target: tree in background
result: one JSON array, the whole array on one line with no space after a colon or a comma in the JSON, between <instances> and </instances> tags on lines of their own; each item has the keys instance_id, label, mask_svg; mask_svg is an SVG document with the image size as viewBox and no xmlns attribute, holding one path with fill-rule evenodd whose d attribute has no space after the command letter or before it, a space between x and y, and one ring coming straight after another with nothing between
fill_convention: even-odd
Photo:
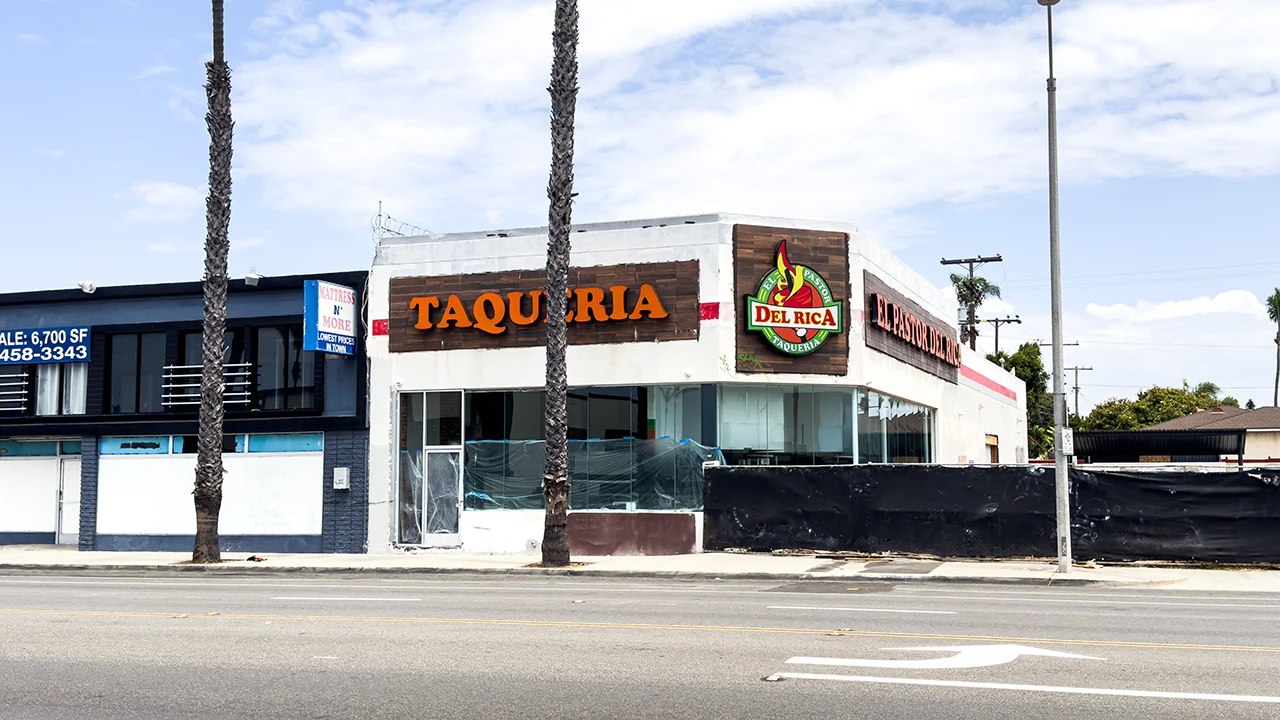
<instances>
[{"instance_id":1,"label":"tree in background","mask_svg":"<svg viewBox=\"0 0 1280 720\"><path fill-rule=\"evenodd\" d=\"M567 526L567 509L570 486L568 476L567 437L567 377L566 346L567 277L570 261L570 242L573 187L574 131L578 73L576 54L578 42L578 13L576 0L556 0L553 36L554 57L549 90L551 98L551 136L552 154L550 176L547 192L550 200L547 269L547 319L545 410L545 461L544 472L545 518L542 551L542 566L561 567L570 565L570 550Z\"/></svg>"},{"instance_id":2,"label":"tree in background","mask_svg":"<svg viewBox=\"0 0 1280 720\"><path fill-rule=\"evenodd\" d=\"M226 305L227 295L233 123L231 113L230 72L224 58L223 0L212 0L213 28L213 59L206 64L208 109L205 121L210 135L209 158L209 192L206 202L206 233L203 290L202 364L196 470L193 495L197 525L192 560L197 563L220 563L220 548L218 528L223 486L222 441L225 410L223 363L225 348Z\"/></svg>"},{"instance_id":3,"label":"tree in background","mask_svg":"<svg viewBox=\"0 0 1280 720\"><path fill-rule=\"evenodd\" d=\"M1210 381L1206 381L1199 384L1191 391L1198 394L1205 394L1215 398L1220 394L1221 389L1217 384Z\"/></svg>"},{"instance_id":4,"label":"tree in background","mask_svg":"<svg viewBox=\"0 0 1280 720\"><path fill-rule=\"evenodd\" d=\"M1237 408L1240 408L1240 402L1235 398L1231 396L1227 396L1221 400L1221 405L1225 406L1229 406Z\"/></svg>"},{"instance_id":5,"label":"tree in background","mask_svg":"<svg viewBox=\"0 0 1280 720\"><path fill-rule=\"evenodd\" d=\"M1013 354L1002 352L988 355L987 359L1007 369L1026 384L1027 418L1029 453L1032 458L1044 458L1052 454L1054 438L1052 397L1047 388L1050 375L1045 369L1039 345L1034 342L1023 343Z\"/></svg>"},{"instance_id":6,"label":"tree in background","mask_svg":"<svg viewBox=\"0 0 1280 720\"><path fill-rule=\"evenodd\" d=\"M1155 387L1139 392L1136 400L1113 398L1096 406L1087 416L1078 420L1076 425L1077 429L1102 431L1135 430L1223 405L1221 401L1206 392L1198 392L1205 384L1192 388L1184 382L1183 388L1167 388Z\"/></svg>"},{"instance_id":7,"label":"tree in background","mask_svg":"<svg viewBox=\"0 0 1280 720\"><path fill-rule=\"evenodd\" d=\"M1269 318L1273 321L1277 323L1277 332L1275 340L1277 347L1277 365L1273 398L1273 406L1280 407L1280 288L1276 288L1274 292L1267 300L1267 310Z\"/></svg>"},{"instance_id":8,"label":"tree in background","mask_svg":"<svg viewBox=\"0 0 1280 720\"><path fill-rule=\"evenodd\" d=\"M1249 399L1245 405L1245 410L1255 410L1256 406L1253 400Z\"/></svg>"},{"instance_id":9,"label":"tree in background","mask_svg":"<svg viewBox=\"0 0 1280 720\"><path fill-rule=\"evenodd\" d=\"M980 276L975 275L971 277L964 275L952 273L949 278L955 289L958 301L967 309L967 321L960 338L962 343L967 339L972 350L976 350L976 341L978 334L976 313L977 309L989 296L998 298L1002 295L999 286Z\"/></svg>"}]
</instances>

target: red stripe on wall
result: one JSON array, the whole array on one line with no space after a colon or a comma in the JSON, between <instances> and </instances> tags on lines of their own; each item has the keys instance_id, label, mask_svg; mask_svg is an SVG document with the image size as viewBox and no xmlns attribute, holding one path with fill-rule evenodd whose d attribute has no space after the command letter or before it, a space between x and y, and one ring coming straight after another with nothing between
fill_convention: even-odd
<instances>
[{"instance_id":1,"label":"red stripe on wall","mask_svg":"<svg viewBox=\"0 0 1280 720\"><path fill-rule=\"evenodd\" d=\"M710 303L700 303L700 319L703 321L717 319L720 317L720 303L716 302Z\"/></svg>"},{"instance_id":2,"label":"red stripe on wall","mask_svg":"<svg viewBox=\"0 0 1280 720\"><path fill-rule=\"evenodd\" d=\"M985 387L1011 399L1017 401L1017 393L1014 391L990 379L967 366L963 366L959 369L961 375Z\"/></svg>"}]
</instances>

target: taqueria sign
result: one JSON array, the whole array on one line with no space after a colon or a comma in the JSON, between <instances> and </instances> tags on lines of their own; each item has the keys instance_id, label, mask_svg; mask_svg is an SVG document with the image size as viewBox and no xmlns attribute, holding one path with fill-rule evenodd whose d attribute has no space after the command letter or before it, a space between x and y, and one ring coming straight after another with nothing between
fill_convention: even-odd
<instances>
[{"instance_id":1,"label":"taqueria sign","mask_svg":"<svg viewBox=\"0 0 1280 720\"><path fill-rule=\"evenodd\" d=\"M390 351L399 352L543 345L547 312L545 269L437 277L393 278L390 283ZM697 261L686 262L570 268L566 315L570 344L589 344L697 339L699 317Z\"/></svg>"}]
</instances>

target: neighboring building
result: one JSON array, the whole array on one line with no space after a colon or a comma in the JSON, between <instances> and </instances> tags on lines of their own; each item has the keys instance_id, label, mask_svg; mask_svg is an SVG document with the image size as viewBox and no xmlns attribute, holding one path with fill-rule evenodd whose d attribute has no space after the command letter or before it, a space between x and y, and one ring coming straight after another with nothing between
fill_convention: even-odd
<instances>
[{"instance_id":1,"label":"neighboring building","mask_svg":"<svg viewBox=\"0 0 1280 720\"><path fill-rule=\"evenodd\" d=\"M1231 406L1221 406L1212 409L1199 411L1135 431L1113 432L1081 432L1076 434L1077 452L1085 462L1133 464L1142 463L1219 465L1224 464L1280 464L1280 408L1268 407L1247 410Z\"/></svg>"},{"instance_id":2,"label":"neighboring building","mask_svg":"<svg viewBox=\"0 0 1280 720\"><path fill-rule=\"evenodd\" d=\"M933 285L851 225L728 215L724 214L574 226L570 284L568 369L572 491L570 525L575 552L676 552L700 548L703 462L738 464L958 463L1027 462L1024 384L1009 373L959 346L954 295ZM533 550L542 536L542 468L546 228L383 238L370 279L371 436L368 546L372 552L396 546L448 546L480 551Z\"/></svg>"},{"instance_id":3,"label":"neighboring building","mask_svg":"<svg viewBox=\"0 0 1280 720\"><path fill-rule=\"evenodd\" d=\"M1223 431L1241 431L1245 432L1244 451L1244 462L1249 463L1280 462L1280 407L1259 407L1252 411L1230 406L1221 406L1210 410L1200 411L1143 429L1156 432L1166 430L1189 429Z\"/></svg>"},{"instance_id":4,"label":"neighboring building","mask_svg":"<svg viewBox=\"0 0 1280 720\"><path fill-rule=\"evenodd\" d=\"M0 543L65 543L98 550L191 550L195 523L192 497L199 388L202 305L200 282L0 294ZM360 312L365 272L231 281L228 305L224 462L226 471L220 526L222 547L228 551L362 552L366 538L367 356L352 340L343 345L339 335L364 336ZM320 347L335 354L304 350L304 295L323 324ZM354 289L351 293L308 281L318 280Z\"/></svg>"}]
</instances>

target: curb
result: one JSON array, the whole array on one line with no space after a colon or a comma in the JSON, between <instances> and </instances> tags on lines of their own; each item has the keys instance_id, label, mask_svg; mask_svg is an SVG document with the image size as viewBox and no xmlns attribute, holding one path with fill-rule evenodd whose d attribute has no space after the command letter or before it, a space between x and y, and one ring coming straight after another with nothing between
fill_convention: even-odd
<instances>
[{"instance_id":1,"label":"curb","mask_svg":"<svg viewBox=\"0 0 1280 720\"><path fill-rule=\"evenodd\" d=\"M1151 581L1112 580L1077 577L1001 577L937 576L926 574L858 573L835 576L817 573L720 573L697 571L604 570L587 568L471 568L347 566L339 567L245 565L241 563L214 565L105 565L71 564L45 565L8 563L0 565L0 572L17 572L36 575L62 572L122 574L176 574L199 573L234 576L271 575L351 575L374 574L405 575L454 575L570 577L686 580L693 581L720 581L737 580L791 582L802 581L868 581L918 584L923 583L1032 586L1117 587L1141 588L1173 585L1186 581L1185 577Z\"/></svg>"}]
</instances>

